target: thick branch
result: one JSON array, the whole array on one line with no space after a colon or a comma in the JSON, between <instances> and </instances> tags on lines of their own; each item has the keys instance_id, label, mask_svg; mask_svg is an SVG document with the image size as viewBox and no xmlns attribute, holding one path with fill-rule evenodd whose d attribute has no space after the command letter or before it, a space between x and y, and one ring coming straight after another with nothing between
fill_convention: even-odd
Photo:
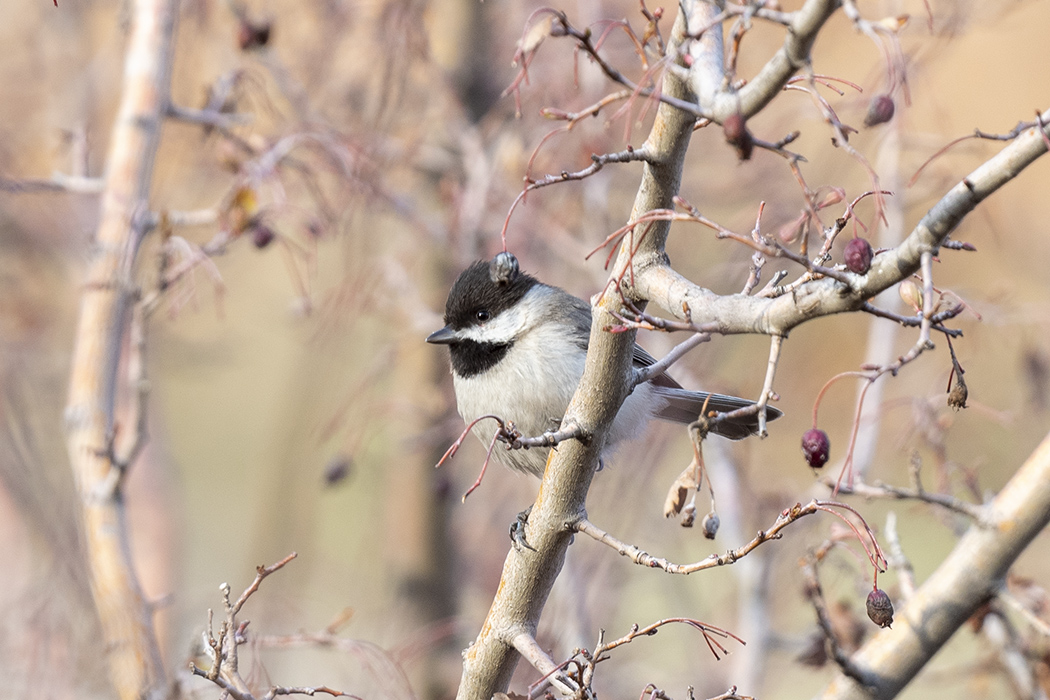
<instances>
[{"instance_id":1,"label":"thick branch","mask_svg":"<svg viewBox=\"0 0 1050 700\"><path fill-rule=\"evenodd\" d=\"M117 373L133 290L132 274L141 231L137 218L146 204L168 91L177 2L170 0L136 0L125 62L123 92L107 155L105 185L92 259L84 286L73 355L69 397L65 414L68 452L80 495L93 592L109 654L111 679L120 697L129 700L148 696L162 684L164 674L151 620L151 611L135 578L129 551L124 509L110 447L115 428L113 418Z\"/></svg>"},{"instance_id":2,"label":"thick branch","mask_svg":"<svg viewBox=\"0 0 1050 700\"><path fill-rule=\"evenodd\" d=\"M952 552L895 617L893 629L884 629L852 658L854 666L862 671L868 687L861 687L853 680L840 676L833 681L822 697L828 700L851 698L892 698L904 688L976 609L997 593L1010 566L1038 533L1050 523L1050 438L1049 434L989 505L996 527L972 526Z\"/></svg>"},{"instance_id":3,"label":"thick branch","mask_svg":"<svg viewBox=\"0 0 1050 700\"><path fill-rule=\"evenodd\" d=\"M635 286L632 295L651 300L679 318L684 318L683 309L688 309L690 320L698 327L721 333L759 333L784 336L794 327L810 319L863 308L866 301L918 271L923 253L935 254L963 219L981 202L1013 178L1047 151L1045 134L1050 133L1050 127L1044 127L1042 135L1037 128L1029 129L958 183L925 215L901 244L876 256L867 275L852 275L850 284L826 278L809 281L790 293L771 299L741 295L721 296L690 282L663 262L662 243L655 228L641 243L634 256L633 275ZM1043 115L1044 125L1050 118L1048 112Z\"/></svg>"},{"instance_id":4,"label":"thick branch","mask_svg":"<svg viewBox=\"0 0 1050 700\"><path fill-rule=\"evenodd\" d=\"M635 332L607 333L603 328L616 322L613 314L621 308L616 294L606 294L594 311L589 349L584 374L562 424L578 426L587 439L564 442L551 457L528 522L526 539L535 550L512 548L504 565L501 583L485 623L475 643L464 653L464 668L458 699L487 700L495 693L506 689L518 659L511 637L523 631L534 634L542 609L563 563L571 535L569 524L577 521L584 512L587 492L611 423L631 387L631 359ZM634 205L635 214L670 206L679 186L683 161L696 117L661 103L645 148L652 158L643 164L644 176ZM663 94L693 101L693 96L679 79L669 72L665 79ZM698 2L686 3L697 16L688 18L689 26L698 26L718 12L710 3ZM680 13L672 31L671 43L677 46L685 40L687 18ZM705 43L713 51L721 52L721 33L711 31L697 43ZM668 226L667 222L654 222L653 227Z\"/></svg>"},{"instance_id":5,"label":"thick branch","mask_svg":"<svg viewBox=\"0 0 1050 700\"><path fill-rule=\"evenodd\" d=\"M690 51L694 58L693 68L690 72L692 88L698 95L702 113L720 123L730 115L739 112L746 118L754 115L779 94L788 80L809 61L809 55L820 29L840 4L839 0L808 0L799 11L791 15L791 23L782 47L739 92L724 88L724 72L720 59L715 63L703 49ZM719 26L711 33L722 33Z\"/></svg>"}]
</instances>

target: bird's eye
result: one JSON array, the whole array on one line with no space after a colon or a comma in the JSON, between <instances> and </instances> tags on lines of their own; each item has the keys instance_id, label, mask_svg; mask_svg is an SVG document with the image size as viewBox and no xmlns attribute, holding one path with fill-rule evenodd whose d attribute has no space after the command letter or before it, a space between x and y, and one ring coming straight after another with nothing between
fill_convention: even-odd
<instances>
[{"instance_id":1,"label":"bird's eye","mask_svg":"<svg viewBox=\"0 0 1050 700\"><path fill-rule=\"evenodd\" d=\"M484 322L488 321L490 317L490 313L486 310L483 309L476 312L476 319L480 322Z\"/></svg>"}]
</instances>

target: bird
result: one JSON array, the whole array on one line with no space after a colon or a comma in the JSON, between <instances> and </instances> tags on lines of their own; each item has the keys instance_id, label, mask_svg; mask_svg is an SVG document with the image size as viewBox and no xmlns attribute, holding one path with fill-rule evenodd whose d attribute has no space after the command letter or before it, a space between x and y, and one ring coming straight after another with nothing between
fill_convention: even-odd
<instances>
[{"instance_id":1,"label":"bird","mask_svg":"<svg viewBox=\"0 0 1050 700\"><path fill-rule=\"evenodd\" d=\"M538 436L558 428L583 373L591 328L591 308L584 300L521 271L515 256L505 251L488 262L479 259L459 274L448 295L444 315L445 326L427 336L426 343L448 346L458 411L468 424L482 416L494 415L511 422L523 436ZM623 403L611 426L606 449L639 435L652 417L684 424L696 422L702 410L727 412L753 405L748 399L685 389L664 372L637 386ZM550 447L496 450L496 458L512 469L542 478ZM758 416L754 415L713 424L710 431L731 439L743 439L757 432ZM637 344L633 348L633 365L639 369L656 363L656 359ZM495 428L483 421L474 424L472 431L485 445L491 441ZM778 418L783 412L767 405L766 420Z\"/></svg>"}]
</instances>

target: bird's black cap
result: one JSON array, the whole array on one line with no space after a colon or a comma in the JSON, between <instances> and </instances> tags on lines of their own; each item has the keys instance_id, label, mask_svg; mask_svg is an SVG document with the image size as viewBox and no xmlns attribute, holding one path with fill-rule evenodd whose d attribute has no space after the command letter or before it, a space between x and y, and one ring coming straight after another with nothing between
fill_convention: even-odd
<instances>
[{"instance_id":1,"label":"bird's black cap","mask_svg":"<svg viewBox=\"0 0 1050 700\"><path fill-rule=\"evenodd\" d=\"M491 262L477 261L463 271L452 287L447 300L444 320L448 328L461 329L484 321L478 316L484 311L489 318L496 316L517 304L534 287L540 283L533 277L517 270L516 260L508 253L501 253Z\"/></svg>"}]
</instances>

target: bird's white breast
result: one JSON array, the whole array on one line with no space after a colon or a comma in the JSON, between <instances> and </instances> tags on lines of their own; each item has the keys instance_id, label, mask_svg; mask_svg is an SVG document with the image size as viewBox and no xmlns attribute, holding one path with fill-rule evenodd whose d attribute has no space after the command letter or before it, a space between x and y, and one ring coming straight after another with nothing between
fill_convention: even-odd
<instances>
[{"instance_id":1,"label":"bird's white breast","mask_svg":"<svg viewBox=\"0 0 1050 700\"><path fill-rule=\"evenodd\" d=\"M468 423L484 415L494 415L511 422L524 436L531 437L558 428L584 370L585 352L559 324L539 322L516 309L501 314L502 331L510 334L515 325L529 330L520 334L505 356L492 368L471 377L454 376L454 385L460 414ZM628 396L616 417L608 441L608 446L637 436L659 406L660 400L645 383ZM508 450L501 444L495 446L494 453L498 460L517 470L541 475L550 449ZM490 443L497 428L495 421L485 420L474 427L473 432L486 446Z\"/></svg>"}]
</instances>

